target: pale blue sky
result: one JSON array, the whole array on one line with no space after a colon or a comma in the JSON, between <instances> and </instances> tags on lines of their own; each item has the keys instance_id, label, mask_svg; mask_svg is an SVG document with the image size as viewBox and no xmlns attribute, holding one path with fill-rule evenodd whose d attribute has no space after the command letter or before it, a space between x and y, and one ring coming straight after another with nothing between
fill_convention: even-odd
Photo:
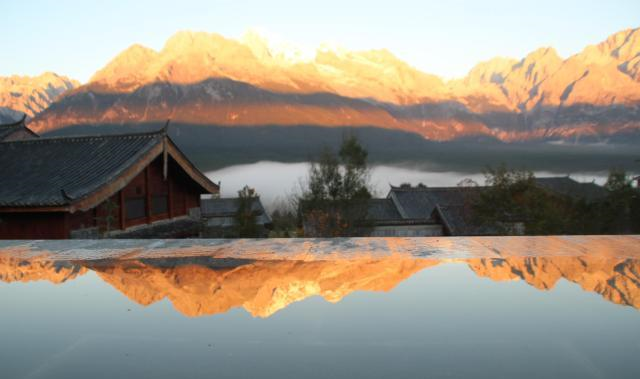
<instances>
[{"instance_id":1,"label":"pale blue sky","mask_svg":"<svg viewBox=\"0 0 640 379\"><path fill-rule=\"evenodd\" d=\"M166 39L178 30L188 30L216 32L229 37L240 37L246 29L260 28L302 46L313 47L326 41L352 49L387 48L403 60L424 71L447 77L463 76L477 62L499 55L519 58L540 46L554 46L563 57L576 53L586 45L601 41L614 32L627 28L640 26L640 1L636 0L576 0L506 1L404 0L370 1L326 0L315 2L302 1L196 0L89 1L3 0L0 6L3 28L0 38L3 56L0 62L0 75L21 74L34 75L46 71L52 71L85 81L119 52L136 42L160 50Z\"/></svg>"}]
</instances>

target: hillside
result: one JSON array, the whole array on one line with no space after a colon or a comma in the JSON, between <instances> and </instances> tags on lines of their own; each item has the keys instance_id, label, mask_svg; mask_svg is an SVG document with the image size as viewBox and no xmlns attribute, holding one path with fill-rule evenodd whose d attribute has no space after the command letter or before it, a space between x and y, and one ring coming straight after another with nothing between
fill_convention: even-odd
<instances>
[{"instance_id":1,"label":"hillside","mask_svg":"<svg viewBox=\"0 0 640 379\"><path fill-rule=\"evenodd\" d=\"M564 59L552 48L541 48L520 59L498 58L478 64L465 78L446 82L436 76L424 73L402 61L386 50L358 51L321 47L310 58L299 51L279 49L257 34L249 33L239 40L229 39L217 34L180 32L171 37L159 52L136 44L121 53L95 74L87 84L68 92L39 115L30 126L41 133L74 125L129 124L144 122L160 122L168 118L184 123L215 126L310 125L325 127L373 127L411 132L430 140L443 141L464 138L488 137L504 141L558 140L573 141L585 139L600 141L636 133L640 127L640 29L629 29L615 34L598 44L587 47L579 53Z\"/></svg>"},{"instance_id":2,"label":"hillside","mask_svg":"<svg viewBox=\"0 0 640 379\"><path fill-rule=\"evenodd\" d=\"M72 79L49 72L36 77L18 76L0 77L0 122L6 122L17 119L25 112L28 117L32 117L46 109L50 104L57 100L59 96L71 89L78 87L80 83Z\"/></svg>"}]
</instances>

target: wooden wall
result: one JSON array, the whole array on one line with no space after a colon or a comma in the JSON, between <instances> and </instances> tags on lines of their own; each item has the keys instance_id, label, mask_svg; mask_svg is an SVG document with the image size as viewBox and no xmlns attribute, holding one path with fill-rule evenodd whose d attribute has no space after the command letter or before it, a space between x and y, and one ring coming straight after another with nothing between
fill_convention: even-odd
<instances>
[{"instance_id":1,"label":"wooden wall","mask_svg":"<svg viewBox=\"0 0 640 379\"><path fill-rule=\"evenodd\" d=\"M157 221L186 215L190 208L199 207L201 190L185 172L174 162L170 160L167 170L167 180L164 179L164 171L162 158L160 156L116 195L118 207L118 229L126 229L133 226L151 223Z\"/></svg>"},{"instance_id":2,"label":"wooden wall","mask_svg":"<svg viewBox=\"0 0 640 379\"><path fill-rule=\"evenodd\" d=\"M0 213L0 239L63 239L68 237L68 225L67 214L63 213Z\"/></svg>"},{"instance_id":3,"label":"wooden wall","mask_svg":"<svg viewBox=\"0 0 640 379\"><path fill-rule=\"evenodd\" d=\"M124 188L121 192L121 196L123 224L124 229L133 226L150 223L155 221L187 215L189 208L200 207L200 199L201 189L193 181L175 162L171 161L167 168L168 176L167 180L164 179L162 158L158 158ZM131 213L140 209L131 205L144 203L144 214L138 212L135 216Z\"/></svg>"}]
</instances>

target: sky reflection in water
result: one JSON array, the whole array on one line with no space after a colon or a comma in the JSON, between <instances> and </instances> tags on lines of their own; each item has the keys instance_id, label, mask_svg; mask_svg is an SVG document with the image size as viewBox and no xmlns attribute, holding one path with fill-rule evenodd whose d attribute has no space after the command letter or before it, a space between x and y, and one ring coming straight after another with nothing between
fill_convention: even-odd
<instances>
[{"instance_id":1,"label":"sky reflection in water","mask_svg":"<svg viewBox=\"0 0 640 379\"><path fill-rule=\"evenodd\" d=\"M408 254L324 255L316 259L286 259L224 258L204 252L195 257L170 258L171 250L156 258L56 261L12 248L0 253L0 298L3 304L0 347L3 377L13 378L134 377L466 377L637 377L640 372L636 357L640 355L640 265L633 251L618 255L614 249L568 256L567 250L541 256L512 250L510 255L448 258L436 255L425 258ZM495 242L500 252L516 244Z\"/></svg>"}]
</instances>

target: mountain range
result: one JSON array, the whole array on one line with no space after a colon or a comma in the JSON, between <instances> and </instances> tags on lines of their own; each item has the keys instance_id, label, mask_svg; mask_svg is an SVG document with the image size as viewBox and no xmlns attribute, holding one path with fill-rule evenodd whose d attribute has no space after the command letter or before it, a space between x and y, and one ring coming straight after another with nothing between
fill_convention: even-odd
<instances>
[{"instance_id":1,"label":"mountain range","mask_svg":"<svg viewBox=\"0 0 640 379\"><path fill-rule=\"evenodd\" d=\"M126 125L160 122L169 118L178 123L209 126L264 126L371 127L414 133L430 140L444 141L465 138L490 138L508 142L539 140L587 140L606 141L612 137L638 134L640 127L640 28L623 30L565 59L550 47L535 50L522 59L496 58L478 64L464 78L447 81L414 68L386 50L353 51L323 46L311 54L274 45L257 33L248 33L238 40L204 32L180 32L171 37L159 52L137 44L124 50L83 85L59 76L61 84L23 84L7 85L7 79L0 79L0 105L35 117L28 126L38 132L49 132L73 126Z\"/></svg>"},{"instance_id":2,"label":"mountain range","mask_svg":"<svg viewBox=\"0 0 640 379\"><path fill-rule=\"evenodd\" d=\"M253 261L227 260L222 265L207 257L189 257L172 260L158 259L99 261L85 265L61 261L53 262L36 258L0 258L0 282L13 282L48 281L59 285L93 271L104 281L138 304L147 306L167 298L174 308L185 316L192 317L224 313L232 309L242 307L254 317L268 317L294 303L318 295L335 304L355 291L390 291L416 273L451 261L394 256L374 258L342 259L338 258L309 261L287 260L257 260ZM475 275L499 282L521 280L539 290L551 291L561 279L577 284L585 291L598 294L610 302L640 309L640 267L637 260L609 257L604 254L573 256L482 258L458 259L453 262L466 264Z\"/></svg>"},{"instance_id":3,"label":"mountain range","mask_svg":"<svg viewBox=\"0 0 640 379\"><path fill-rule=\"evenodd\" d=\"M9 122L18 119L25 113L28 117L33 117L43 111L61 95L69 90L80 86L80 82L49 72L36 77L20 76L0 77L0 122Z\"/></svg>"}]
</instances>

